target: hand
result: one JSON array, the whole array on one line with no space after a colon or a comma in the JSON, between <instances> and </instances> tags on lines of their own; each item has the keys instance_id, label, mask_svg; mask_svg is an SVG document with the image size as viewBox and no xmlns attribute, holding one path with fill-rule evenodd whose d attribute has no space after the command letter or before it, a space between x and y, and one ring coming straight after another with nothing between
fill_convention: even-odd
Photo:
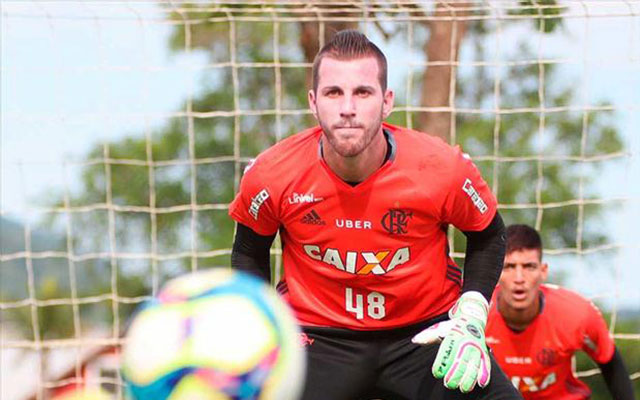
<instances>
[{"instance_id":1,"label":"hand","mask_svg":"<svg viewBox=\"0 0 640 400\"><path fill-rule=\"evenodd\" d=\"M481 387L487 386L490 380L491 364L488 350L485 341L484 330L487 318L489 306L483 295L475 291L470 291L463 294L449 312L450 320L435 324L419 333L411 340L415 343L422 344L441 343L432 368L433 375L439 379L444 377L444 385L450 389L459 389L464 393L470 392L477 384Z\"/></svg>"}]
</instances>

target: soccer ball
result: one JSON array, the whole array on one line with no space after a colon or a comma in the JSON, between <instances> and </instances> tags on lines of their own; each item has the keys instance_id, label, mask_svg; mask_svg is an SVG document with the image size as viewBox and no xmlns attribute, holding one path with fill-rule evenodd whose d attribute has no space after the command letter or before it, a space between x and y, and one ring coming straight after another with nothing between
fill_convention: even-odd
<instances>
[{"instance_id":1,"label":"soccer ball","mask_svg":"<svg viewBox=\"0 0 640 400\"><path fill-rule=\"evenodd\" d=\"M134 318L129 328L123 352L122 371L130 395L136 400L249 400L295 400L300 394L305 372L305 359L303 347L299 343L299 330L288 307L270 286L248 274L228 269L213 269L182 276L168 282L156 297L146 303Z\"/></svg>"}]
</instances>

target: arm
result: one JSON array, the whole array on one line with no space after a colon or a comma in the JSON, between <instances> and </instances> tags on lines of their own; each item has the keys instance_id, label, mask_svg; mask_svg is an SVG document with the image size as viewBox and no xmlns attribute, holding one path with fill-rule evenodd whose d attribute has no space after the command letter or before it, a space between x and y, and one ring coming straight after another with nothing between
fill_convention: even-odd
<instances>
[{"instance_id":1,"label":"arm","mask_svg":"<svg viewBox=\"0 0 640 400\"><path fill-rule=\"evenodd\" d=\"M231 264L232 268L249 272L269 282L271 278L270 259L270 249L276 235L263 236L258 234L250 228L238 222L231 255Z\"/></svg>"},{"instance_id":2,"label":"arm","mask_svg":"<svg viewBox=\"0 0 640 400\"><path fill-rule=\"evenodd\" d=\"M481 231L474 232L468 231L463 232L467 238L467 244L464 271L464 278L462 292L476 291L481 293L485 298L489 302L502 270L505 253L505 246L506 240L504 223L499 213L497 212L489 225Z\"/></svg>"},{"instance_id":3,"label":"arm","mask_svg":"<svg viewBox=\"0 0 640 400\"><path fill-rule=\"evenodd\" d=\"M604 379L613 399L620 400L634 400L635 398L631 381L622 358L617 348L615 348L613 355L610 361L602 364L598 364L602 372Z\"/></svg>"},{"instance_id":4,"label":"arm","mask_svg":"<svg viewBox=\"0 0 640 400\"><path fill-rule=\"evenodd\" d=\"M477 385L484 388L489 384L491 373L491 364L488 350L485 343L484 332L488 314L490 299L502 269L505 250L505 229L501 216L497 212L485 230L474 232L464 232L468 239L462 293L461 297L449 312L450 320L431 326L414 337L412 342L422 344L438 343L442 341L432 368L433 375L438 379L443 378L445 386L450 389L460 389L463 393L471 391Z\"/></svg>"}]
</instances>

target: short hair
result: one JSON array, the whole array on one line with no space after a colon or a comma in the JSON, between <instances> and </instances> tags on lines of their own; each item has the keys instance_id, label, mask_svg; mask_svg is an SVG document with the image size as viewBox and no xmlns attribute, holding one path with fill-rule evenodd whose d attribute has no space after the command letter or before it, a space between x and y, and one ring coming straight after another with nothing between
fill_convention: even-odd
<instances>
[{"instance_id":1,"label":"short hair","mask_svg":"<svg viewBox=\"0 0 640 400\"><path fill-rule=\"evenodd\" d=\"M507 227L506 230L506 253L508 254L514 251L525 250L539 250L541 258L542 256L542 241L538 232L533 228L524 224L515 224Z\"/></svg>"},{"instance_id":2,"label":"short hair","mask_svg":"<svg viewBox=\"0 0 640 400\"><path fill-rule=\"evenodd\" d=\"M380 49L363 34L355 30L342 30L337 33L318 53L315 58L312 71L313 79L313 90L317 91L319 76L319 69L321 62L324 57L328 57L340 60L350 60L368 57L373 57L377 60L379 69L379 80L383 93L387 90L387 61L385 56Z\"/></svg>"}]
</instances>

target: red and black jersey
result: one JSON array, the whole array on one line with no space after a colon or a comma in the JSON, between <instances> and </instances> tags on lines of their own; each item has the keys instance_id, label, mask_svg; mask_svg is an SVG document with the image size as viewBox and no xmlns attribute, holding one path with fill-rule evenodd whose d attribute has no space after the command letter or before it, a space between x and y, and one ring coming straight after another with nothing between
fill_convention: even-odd
<instances>
[{"instance_id":1,"label":"red and black jersey","mask_svg":"<svg viewBox=\"0 0 640 400\"><path fill-rule=\"evenodd\" d=\"M614 354L614 342L598 309L589 301L571 291L552 285L541 285L540 289L544 300L541 312L524 331L516 332L509 328L497 308L497 298L500 294L500 287L496 288L486 329L486 339L499 365L527 400L559 399L564 400L582 400L590 398L591 390L574 375L571 359L576 351L583 350L597 363L608 363Z\"/></svg>"},{"instance_id":2,"label":"red and black jersey","mask_svg":"<svg viewBox=\"0 0 640 400\"><path fill-rule=\"evenodd\" d=\"M464 231L481 231L490 223L496 212L496 200L474 165L461 151L432 136L400 127L384 124L385 133L392 148L391 155L384 165L362 182L354 186L347 184L330 169L321 156L322 129L315 127L289 137L264 152L246 169L239 191L229 210L232 218L262 235L272 235L279 231L283 242L283 264L287 298L302 325L338 327L360 330L375 330L403 326L428 319L447 311L458 298L461 285L461 270L448 255L446 229L449 223Z\"/></svg>"}]
</instances>

